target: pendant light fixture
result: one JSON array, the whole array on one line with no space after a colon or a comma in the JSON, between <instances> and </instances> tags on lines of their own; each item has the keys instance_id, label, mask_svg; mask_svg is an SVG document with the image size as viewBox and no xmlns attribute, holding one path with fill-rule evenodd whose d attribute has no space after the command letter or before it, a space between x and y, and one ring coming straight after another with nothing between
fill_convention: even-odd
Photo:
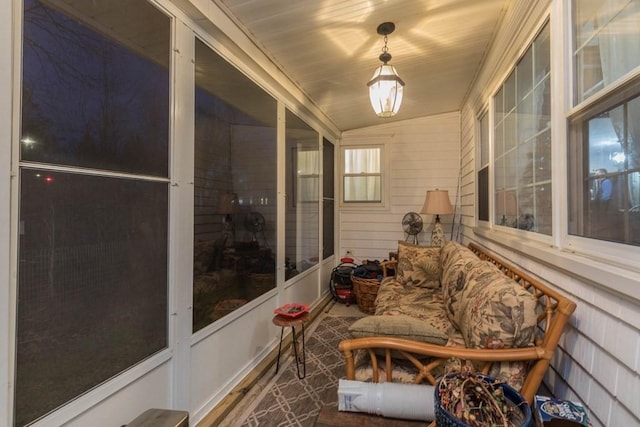
<instances>
[{"instance_id":1,"label":"pendant light fixture","mask_svg":"<svg viewBox=\"0 0 640 427\"><path fill-rule=\"evenodd\" d=\"M369 88L370 101L374 110L379 117L389 117L393 116L398 112L402 102L404 82L399 76L393 66L388 63L392 58L388 51L387 43L388 37L395 29L394 23L390 22L381 23L377 28L377 33L384 36L384 45L382 52L378 59L384 63L376 69L372 78L367 84Z\"/></svg>"}]
</instances>

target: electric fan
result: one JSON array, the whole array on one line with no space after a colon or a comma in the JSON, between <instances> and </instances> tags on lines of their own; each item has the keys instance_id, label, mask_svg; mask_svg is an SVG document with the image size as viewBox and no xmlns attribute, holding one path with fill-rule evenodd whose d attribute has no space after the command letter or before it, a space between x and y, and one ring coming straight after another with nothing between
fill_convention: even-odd
<instances>
[{"instance_id":1,"label":"electric fan","mask_svg":"<svg viewBox=\"0 0 640 427\"><path fill-rule=\"evenodd\" d=\"M418 244L418 240L417 236L423 229L423 222L422 218L418 213L414 212L410 212L405 214L402 220L403 231L405 232L406 236L405 241L410 241L414 244Z\"/></svg>"}]
</instances>

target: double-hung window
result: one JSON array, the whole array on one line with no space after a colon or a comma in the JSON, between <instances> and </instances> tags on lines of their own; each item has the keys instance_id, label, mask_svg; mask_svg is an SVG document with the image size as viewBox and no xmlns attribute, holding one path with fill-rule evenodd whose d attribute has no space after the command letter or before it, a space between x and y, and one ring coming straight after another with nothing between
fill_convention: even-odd
<instances>
[{"instance_id":1,"label":"double-hung window","mask_svg":"<svg viewBox=\"0 0 640 427\"><path fill-rule=\"evenodd\" d=\"M479 121L480 127L480 133L479 138L480 142L479 157L479 168L477 180L477 187L478 209L477 213L479 221L489 221L490 217L489 208L489 142L490 144L489 135L490 130L489 125L489 115L486 111L481 117Z\"/></svg>"},{"instance_id":2,"label":"double-hung window","mask_svg":"<svg viewBox=\"0 0 640 427\"><path fill-rule=\"evenodd\" d=\"M382 171L381 164L383 151L382 146L360 146L356 147L348 147L343 149L343 203L362 203L381 204L383 195L382 192Z\"/></svg>"},{"instance_id":3,"label":"double-hung window","mask_svg":"<svg viewBox=\"0 0 640 427\"><path fill-rule=\"evenodd\" d=\"M322 189L323 193L322 202L323 218L322 237L323 259L326 259L335 253L335 216L334 181L335 162L334 157L334 143L323 137L322 148L322 156L323 184Z\"/></svg>"},{"instance_id":4,"label":"double-hung window","mask_svg":"<svg viewBox=\"0 0 640 427\"><path fill-rule=\"evenodd\" d=\"M550 87L550 53L549 24L547 23L533 41L499 89L494 98L494 150L493 154L494 166L494 224L548 235L552 233L551 156Z\"/></svg>"},{"instance_id":5,"label":"double-hung window","mask_svg":"<svg viewBox=\"0 0 640 427\"><path fill-rule=\"evenodd\" d=\"M577 190L569 193L569 218L568 231L570 235L640 246L640 13L640 3L635 1L620 1L608 0L589 2L573 0L574 57L575 69L574 100L577 106L569 118L570 137L568 155L569 187Z\"/></svg>"}]
</instances>

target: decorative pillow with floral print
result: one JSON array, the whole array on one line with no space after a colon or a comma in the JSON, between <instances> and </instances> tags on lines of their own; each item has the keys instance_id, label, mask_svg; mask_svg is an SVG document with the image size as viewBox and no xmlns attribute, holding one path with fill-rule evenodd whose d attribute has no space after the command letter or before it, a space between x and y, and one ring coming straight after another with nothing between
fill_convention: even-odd
<instances>
[{"instance_id":1,"label":"decorative pillow with floral print","mask_svg":"<svg viewBox=\"0 0 640 427\"><path fill-rule=\"evenodd\" d=\"M440 279L442 271L440 264L441 247L430 247L417 245L399 241L398 244L398 265L396 275L396 280L405 286L410 286L430 288L438 288L440 285Z\"/></svg>"},{"instance_id":2,"label":"decorative pillow with floral print","mask_svg":"<svg viewBox=\"0 0 640 427\"><path fill-rule=\"evenodd\" d=\"M476 284L469 283L469 292L465 293L460 309L461 313L459 327L468 348L475 348L492 349L525 347L533 342L537 323L537 315L536 311L537 301L533 295L516 282L499 272L487 274L482 274L470 280Z\"/></svg>"},{"instance_id":3,"label":"decorative pillow with floral print","mask_svg":"<svg viewBox=\"0 0 640 427\"><path fill-rule=\"evenodd\" d=\"M450 240L450 241L445 242L444 246L442 247L440 259L443 269L450 261L450 257L454 255L459 254L461 249L466 248L455 241Z\"/></svg>"},{"instance_id":4,"label":"decorative pillow with floral print","mask_svg":"<svg viewBox=\"0 0 640 427\"><path fill-rule=\"evenodd\" d=\"M469 269L471 264L478 262L479 258L469 249L454 242L447 242L441 253L441 267L442 271L441 282L442 287L455 285L458 281L464 281L466 273L465 269Z\"/></svg>"},{"instance_id":5,"label":"decorative pillow with floral print","mask_svg":"<svg viewBox=\"0 0 640 427\"><path fill-rule=\"evenodd\" d=\"M501 274L497 267L489 262L480 260L476 258L475 260L466 260L459 266L456 280L443 280L441 285L445 310L448 317L455 326L459 328L463 314L462 305L474 286L479 283L483 284L487 283L483 276L494 278L496 273Z\"/></svg>"}]
</instances>

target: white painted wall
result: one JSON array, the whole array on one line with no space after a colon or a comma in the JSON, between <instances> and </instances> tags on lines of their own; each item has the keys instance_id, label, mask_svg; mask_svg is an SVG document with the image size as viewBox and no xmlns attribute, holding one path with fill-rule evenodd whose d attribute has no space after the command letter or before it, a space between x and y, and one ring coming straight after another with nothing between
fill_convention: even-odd
<instances>
[{"instance_id":1,"label":"white painted wall","mask_svg":"<svg viewBox=\"0 0 640 427\"><path fill-rule=\"evenodd\" d=\"M556 396L585 403L590 414L593 426L640 426L640 302L638 298L628 294L624 296L611 290L609 286L624 282L637 291L640 281L637 272L616 270L609 265L562 250L563 232L566 228L560 220L554 221L554 238L539 242L532 241L525 231L512 233L493 229L476 228L475 186L478 125L477 119L488 103L497 86L504 78L523 48L551 12L552 52L553 139L554 149L553 169L554 177L554 213L558 218L566 217L566 188L563 175L563 156L566 152L564 135L567 100L567 77L572 72L566 65L567 28L562 25L567 16L567 2L519 0L515 2L507 14L476 83L461 112L462 175L461 196L464 228L463 242L477 241L543 279L576 302L578 307L571 319L545 378L544 382Z\"/></svg>"},{"instance_id":2,"label":"white painted wall","mask_svg":"<svg viewBox=\"0 0 640 427\"><path fill-rule=\"evenodd\" d=\"M406 239L401 222L405 214L411 211L419 213L423 205L427 190L439 189L448 191L452 205L456 206L460 157L460 117L458 111L434 116L426 117L345 132L339 147L369 142L384 144L384 175L387 206L381 209L366 207L341 207L339 224L340 236L338 255L343 256L349 249L357 261L376 259L380 260L387 259L389 251L397 251L397 241ZM424 229L418 236L419 244L429 244L435 216L423 214ZM447 240L451 238L453 215L443 215L441 219Z\"/></svg>"}]
</instances>

